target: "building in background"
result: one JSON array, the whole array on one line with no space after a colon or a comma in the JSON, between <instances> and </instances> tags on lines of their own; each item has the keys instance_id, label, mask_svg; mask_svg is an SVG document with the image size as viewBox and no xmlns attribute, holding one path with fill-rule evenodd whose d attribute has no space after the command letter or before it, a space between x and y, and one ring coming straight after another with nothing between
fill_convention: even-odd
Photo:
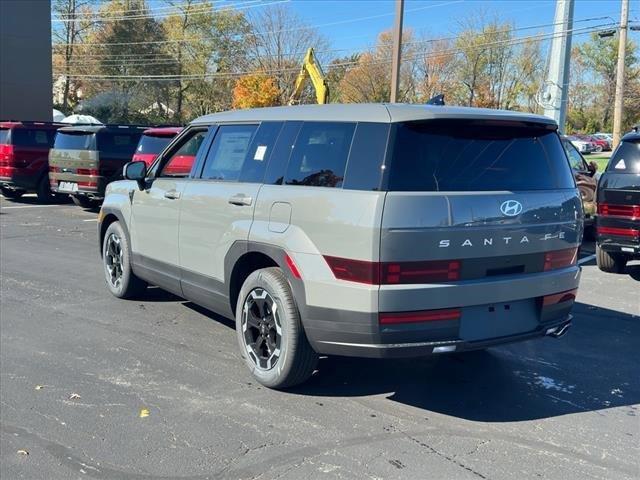
<instances>
[{"instance_id":1,"label":"building in background","mask_svg":"<svg viewBox=\"0 0 640 480\"><path fill-rule=\"evenodd\" d=\"M51 0L0 0L0 119L52 121L52 55L51 32Z\"/></svg>"}]
</instances>

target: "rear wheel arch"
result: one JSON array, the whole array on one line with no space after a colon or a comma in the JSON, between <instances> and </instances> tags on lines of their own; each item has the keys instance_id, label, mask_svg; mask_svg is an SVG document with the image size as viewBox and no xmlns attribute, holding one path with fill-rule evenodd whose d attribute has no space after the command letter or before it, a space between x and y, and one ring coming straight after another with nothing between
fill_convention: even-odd
<instances>
[{"instance_id":1,"label":"rear wheel arch","mask_svg":"<svg viewBox=\"0 0 640 480\"><path fill-rule=\"evenodd\" d=\"M231 311L235 313L239 294L243 284L250 274L257 270L272 267L280 267L280 265L270 256L265 253L256 251L251 251L243 254L235 261L228 280L229 296Z\"/></svg>"}]
</instances>

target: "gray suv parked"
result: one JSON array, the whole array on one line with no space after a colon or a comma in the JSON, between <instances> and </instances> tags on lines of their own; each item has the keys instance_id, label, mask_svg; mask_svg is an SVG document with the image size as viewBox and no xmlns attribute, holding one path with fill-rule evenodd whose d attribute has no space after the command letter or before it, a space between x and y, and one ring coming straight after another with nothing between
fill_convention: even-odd
<instances>
[{"instance_id":1,"label":"gray suv parked","mask_svg":"<svg viewBox=\"0 0 640 480\"><path fill-rule=\"evenodd\" d=\"M305 381L314 371L319 354L377 357L413 356L480 349L497 344L544 336L561 336L568 328L581 272L575 260L583 227L582 203L554 122L544 117L503 111L433 106L338 104L334 105L265 108L208 115L193 121L147 170L143 162L128 163L124 170L125 180L109 184L100 216L99 237L107 286L118 298L139 295L149 282L235 320L240 350L255 378L268 387L283 388ZM197 152L190 173L179 175L170 166L184 157L184 152Z\"/></svg>"}]
</instances>

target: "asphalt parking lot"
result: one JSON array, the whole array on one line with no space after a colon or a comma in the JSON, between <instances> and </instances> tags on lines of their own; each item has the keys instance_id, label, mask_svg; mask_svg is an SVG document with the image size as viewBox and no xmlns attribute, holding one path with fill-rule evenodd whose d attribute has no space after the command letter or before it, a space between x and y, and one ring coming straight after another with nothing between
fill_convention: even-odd
<instances>
[{"instance_id":1,"label":"asphalt parking lot","mask_svg":"<svg viewBox=\"0 0 640 480\"><path fill-rule=\"evenodd\" d=\"M334 358L323 359L311 382L288 393L270 391L256 384L239 359L232 322L157 289L150 289L144 298L134 301L117 301L104 286L96 239L96 214L68 204L39 207L31 196L15 202L0 198L0 478L195 479L405 478L410 479L639 479L640 473L640 264L631 265L627 276L600 273L590 255L594 246L585 246L582 279L572 328L564 338L535 340L471 354L402 361L380 361Z\"/></svg>"}]
</instances>

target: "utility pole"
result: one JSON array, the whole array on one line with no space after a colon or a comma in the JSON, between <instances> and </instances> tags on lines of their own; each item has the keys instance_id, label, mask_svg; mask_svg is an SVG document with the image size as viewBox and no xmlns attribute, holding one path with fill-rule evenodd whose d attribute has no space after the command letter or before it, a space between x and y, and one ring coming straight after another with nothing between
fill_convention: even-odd
<instances>
[{"instance_id":1,"label":"utility pole","mask_svg":"<svg viewBox=\"0 0 640 480\"><path fill-rule=\"evenodd\" d=\"M623 102L625 74L625 64L627 36L629 5L629 0L622 0L621 20L619 30L619 41L616 80L616 84L614 106L613 133L613 142L612 149L616 147L620 141L623 115Z\"/></svg>"},{"instance_id":2,"label":"utility pole","mask_svg":"<svg viewBox=\"0 0 640 480\"><path fill-rule=\"evenodd\" d=\"M398 94L399 86L401 63L402 32L403 18L404 0L396 0L396 13L394 31L392 70L391 84L390 101L392 103L396 103Z\"/></svg>"},{"instance_id":3,"label":"utility pole","mask_svg":"<svg viewBox=\"0 0 640 480\"><path fill-rule=\"evenodd\" d=\"M543 100L545 109L543 114L552 118L558 123L560 132L564 132L568 99L569 74L573 24L574 0L557 0L554 23L554 31L549 60L549 68Z\"/></svg>"}]
</instances>

